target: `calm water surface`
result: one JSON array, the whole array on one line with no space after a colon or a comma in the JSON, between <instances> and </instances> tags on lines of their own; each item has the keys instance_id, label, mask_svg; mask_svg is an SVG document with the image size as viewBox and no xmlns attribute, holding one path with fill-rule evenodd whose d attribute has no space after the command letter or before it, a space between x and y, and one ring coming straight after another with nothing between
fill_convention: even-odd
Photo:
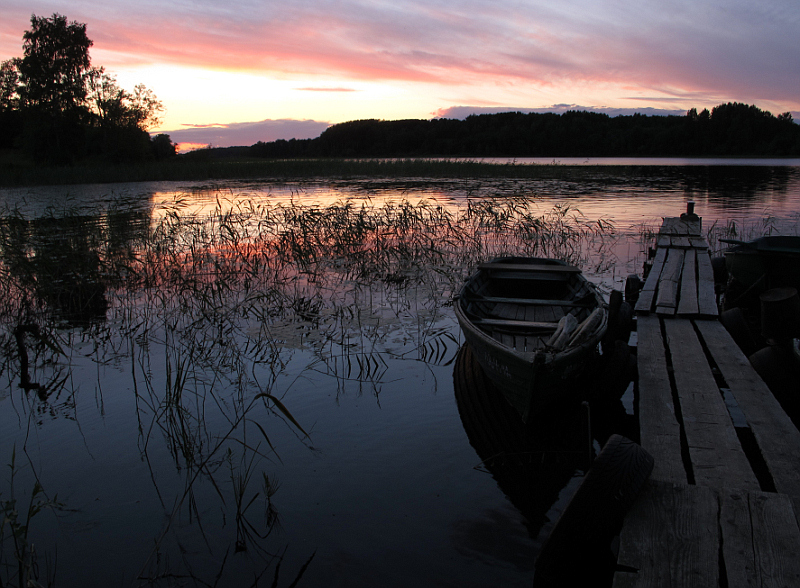
<instances>
[{"instance_id":1,"label":"calm water surface","mask_svg":"<svg viewBox=\"0 0 800 588\"><path fill-rule=\"evenodd\" d=\"M552 242L547 251L571 256L605 292L621 287L627 274L641 271L647 240L640 235L693 202L707 227L735 228L735 236L796 232L800 207L799 162L638 162L566 167L562 177L537 180L377 180L281 183L269 182L160 183L2 190L3 275L0 458L7 466L0 481L0 501L27 505L37 479L45 491L34 499L63 505L37 513L28 527L27 544L34 544L40 583L53 576L57 586L210 585L271 585L277 570L280 586L288 586L302 570L305 586L530 586L536 551L583 474L583 448L574 445L580 416L571 406L528 430L468 403L475 390L453 389L461 336L448 302L475 260L493 253L527 250L519 227L535 216L545 217L551 229L570 232L577 247ZM630 391L606 413L597 411L595 449L610 431L630 433ZM16 327L36 324L41 331L23 334L30 381L43 387L24 389ZM15 583L14 544L5 528L0 580ZM381 217L400 223L417 213L405 232L375 227ZM460 239L466 229L482 234L481 248ZM502 218L503 230L488 229L488 220ZM350 224L335 233L337 218Z\"/></svg>"}]
</instances>

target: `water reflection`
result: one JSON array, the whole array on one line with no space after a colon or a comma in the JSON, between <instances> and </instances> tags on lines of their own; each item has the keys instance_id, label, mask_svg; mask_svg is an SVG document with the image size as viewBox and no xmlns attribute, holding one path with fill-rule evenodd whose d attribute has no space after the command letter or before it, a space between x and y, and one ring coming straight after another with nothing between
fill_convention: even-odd
<instances>
[{"instance_id":1,"label":"water reflection","mask_svg":"<svg viewBox=\"0 0 800 588\"><path fill-rule=\"evenodd\" d=\"M615 433L634 438L638 436L632 416L627 413L620 399L629 386L633 375L626 357L610 366L597 365L597 371L579 384L579 392L574 396L552 406L546 413L526 424L485 375L467 344L460 349L453 371L455 395L462 423L471 443L481 460L481 465L491 473L510 500L526 517L531 537L543 539L542 530L551 519L553 508L563 508L563 493L573 478L582 476L591 462L596 448L604 445L609 436ZM608 375L613 373L619 375L610 387ZM588 407L580 403L589 400Z\"/></svg>"},{"instance_id":2,"label":"water reflection","mask_svg":"<svg viewBox=\"0 0 800 588\"><path fill-rule=\"evenodd\" d=\"M105 284L101 276L101 266L96 244L101 240L101 230L96 217L72 215L64 217L46 217L30 220L20 217L6 218L0 227L4 248L4 261L10 273L19 280L19 295L24 296L19 306L22 316L30 312L29 306L48 306L56 316L67 324L76 326L104 319L108 304L106 297ZM33 299L26 298L29 293Z\"/></svg>"},{"instance_id":3,"label":"water reflection","mask_svg":"<svg viewBox=\"0 0 800 588\"><path fill-rule=\"evenodd\" d=\"M744 167L728 166L729 167L686 168L682 176L683 192L694 194L699 193L708 194L709 200L723 204L727 201L734 200L731 204L735 208L738 202L757 199L765 194L787 194L792 186L798 182L798 175L800 168L753 166Z\"/></svg>"},{"instance_id":4,"label":"water reflection","mask_svg":"<svg viewBox=\"0 0 800 588\"><path fill-rule=\"evenodd\" d=\"M432 179L422 178L344 179L293 181L220 180L199 184L195 182L158 182L127 184L0 189L0 204L10 210L18 210L29 218L44 214L49 210L75 209L82 214L108 208L152 208L157 217L172 208L177 200L197 214L213 212L218 202L295 203L325 207L343 199L433 201L445 207L462 205L465 199L518 196L541 201L547 209L556 203L571 203L592 218L612 218L619 230L625 231L644 222L658 222L660 218L684 210L686 200L694 200L707 222L742 221L767 215L777 218L795 217L800 205L800 166L796 160L641 160L595 162L563 162L570 165L539 166L535 178L488 178Z\"/></svg>"},{"instance_id":5,"label":"water reflection","mask_svg":"<svg viewBox=\"0 0 800 588\"><path fill-rule=\"evenodd\" d=\"M269 421L279 418L296 436L296 443L312 452L311 424L296 417L290 391L296 383L322 376L334 389L337 402L355 384L381 407L384 391L398 380L451 363L459 344L448 305L467 271L484 253L533 250L578 261L588 256L595 236L608 231L558 208L542 215L522 198L497 198L487 201L471 200L456 213L429 201L337 202L330 204L219 202L211 213L196 214L180 200L156 215L147 208L26 217L17 211L1 221L3 374L18 403L17 423L4 414L4 440L22 446L48 487L69 488L84 512L68 515L76 529L97 518L97 509L88 507L86 492L98 491L107 500L121 492L118 483L150 496L148 509L135 520L125 515L127 537L97 522L108 537L103 545L94 533L80 531L88 550L104 551L135 535L139 541L128 555L139 563L135 575L157 583L178 576L201 580L263 574L280 560L280 542L272 536L279 518L278 489L269 467L282 462ZM68 543L69 575L86 555L78 543ZM143 464L127 473L109 464L94 468L100 459ZM41 438L35 448L27 446L25 431L32 426ZM415 366L400 377L389 367L400 363ZM113 557L107 569L93 569L104 578L113 573ZM75 478L77 473L93 482L84 489ZM59 417L76 425L76 431L58 425ZM86 446L64 444L61 435ZM101 425L107 421L118 423L111 431ZM119 505L120 512L131 512L129 504ZM304 569L301 560L290 573Z\"/></svg>"},{"instance_id":6,"label":"water reflection","mask_svg":"<svg viewBox=\"0 0 800 588\"><path fill-rule=\"evenodd\" d=\"M462 513L480 511L508 520L505 499L489 476L472 477L475 456L463 433L474 439L481 461L526 516L529 536L539 536L557 511L564 487L579 473L585 449L558 432L580 430L579 420L521 431L475 393L470 401L501 425L490 428L488 418L458 419L455 403L469 399L457 377L455 399L447 383L461 339L449 304L477 260L505 255L536 255L566 258L610 286L641 267L639 243L624 231L683 202L687 196L670 181L592 175L560 181L562 199L547 199L560 190L556 178L532 186L517 180L418 182L330 182L290 185L253 184L240 196L235 183L198 187L198 202L190 185L133 186L128 194L91 198L75 208L39 206L34 195L0 220L0 377L0 457L6 464L15 446L27 462L17 479L20 498L40 480L46 491L64 498L68 510L57 520L37 518L37 553L59 553L59 571L77 582L86 575L129 584L141 578L163 586L181 578L209 583L271 577L281 561L281 584L288 584L302 571L320 584L334 573L356 585L365 569L384 585L400 585L424 568L456 582L498 577L493 563L476 569L474 536ZM616 400L608 406L612 418L600 418L602 403L591 404L595 444L627 421ZM502 573L505 584L530 585L529 566ZM403 545L423 545L409 566L405 552L388 548L400 538ZM377 513L391 523L391 532L369 539ZM753 202L767 203L776 193L758 188ZM785 202L796 201L796 180L790 175ZM3 563L14 559L6 541ZM294 542L290 556L283 553L290 536ZM15 333L22 334L26 364ZM381 565L367 560L381 553Z\"/></svg>"},{"instance_id":7,"label":"water reflection","mask_svg":"<svg viewBox=\"0 0 800 588\"><path fill-rule=\"evenodd\" d=\"M526 517L530 536L537 537L548 519L547 514L572 478L582 475L591 458L592 448L586 428L588 423L581 418L579 405L573 405L570 412L553 410L553 417L526 427L519 416L486 377L474 357L468 345L461 347L454 369L454 390L461 420L471 443L481 460L481 465L491 473L510 500Z\"/></svg>"}]
</instances>

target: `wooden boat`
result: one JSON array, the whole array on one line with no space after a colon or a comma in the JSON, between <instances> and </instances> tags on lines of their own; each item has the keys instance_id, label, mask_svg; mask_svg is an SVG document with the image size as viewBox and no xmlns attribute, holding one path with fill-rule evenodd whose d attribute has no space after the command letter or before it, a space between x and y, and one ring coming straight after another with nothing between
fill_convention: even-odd
<instances>
[{"instance_id":1,"label":"wooden boat","mask_svg":"<svg viewBox=\"0 0 800 588\"><path fill-rule=\"evenodd\" d=\"M728 273L744 287L749 288L760 282L760 291L776 287L789 286L800 289L800 237L792 236L764 236L748 242L729 239L720 239L723 242L734 246L725 251L725 257Z\"/></svg>"},{"instance_id":2,"label":"wooden boat","mask_svg":"<svg viewBox=\"0 0 800 588\"><path fill-rule=\"evenodd\" d=\"M577 268L557 260L540 258L507 257L480 264L476 273L466 282L455 303L455 313L465 337L483 370L525 421L555 399L566 394L594 357L608 324L608 312L601 295Z\"/></svg>"}]
</instances>

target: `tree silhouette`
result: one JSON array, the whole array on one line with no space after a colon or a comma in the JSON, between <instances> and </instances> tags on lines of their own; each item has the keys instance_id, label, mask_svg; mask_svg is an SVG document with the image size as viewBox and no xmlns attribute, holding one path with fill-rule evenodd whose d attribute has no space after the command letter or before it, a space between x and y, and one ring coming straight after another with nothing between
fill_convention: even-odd
<instances>
[{"instance_id":1,"label":"tree silhouette","mask_svg":"<svg viewBox=\"0 0 800 588\"><path fill-rule=\"evenodd\" d=\"M151 90L140 84L131 93L119 87L115 79L102 68L92 67L89 50L93 43L87 36L86 24L68 20L59 13L48 17L31 16L31 29L23 33L23 57L3 62L0 71L0 118L6 132L0 139L0 145L6 147L18 145L37 162L70 163L88 156L114 161L151 159L170 153L162 136L157 145L153 144L147 131L158 124L163 105Z\"/></svg>"},{"instance_id":2,"label":"tree silhouette","mask_svg":"<svg viewBox=\"0 0 800 588\"><path fill-rule=\"evenodd\" d=\"M16 58L3 61L0 65L0 112L5 112L17 108L18 104L18 99L19 73Z\"/></svg>"},{"instance_id":3,"label":"tree silhouette","mask_svg":"<svg viewBox=\"0 0 800 588\"><path fill-rule=\"evenodd\" d=\"M19 93L22 105L27 108L40 109L56 115L83 110L86 98L86 78L91 66L88 50L93 45L86 33L86 25L74 21L68 22L65 16L54 14L50 18L33 15L31 19L31 29L23 34L23 57L19 62Z\"/></svg>"},{"instance_id":4,"label":"tree silhouette","mask_svg":"<svg viewBox=\"0 0 800 588\"><path fill-rule=\"evenodd\" d=\"M100 126L109 126L135 128L145 130L159 124L163 105L156 97L154 93L142 84L137 85L132 93L126 91L118 86L116 78L106 73L104 68L93 68L87 76L88 103Z\"/></svg>"}]
</instances>

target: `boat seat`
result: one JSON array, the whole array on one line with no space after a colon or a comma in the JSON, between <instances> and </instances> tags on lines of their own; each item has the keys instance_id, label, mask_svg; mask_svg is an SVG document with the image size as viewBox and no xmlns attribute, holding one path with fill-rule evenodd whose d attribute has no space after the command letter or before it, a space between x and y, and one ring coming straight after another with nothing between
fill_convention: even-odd
<instances>
[{"instance_id":1,"label":"boat seat","mask_svg":"<svg viewBox=\"0 0 800 588\"><path fill-rule=\"evenodd\" d=\"M524 320L503 319L481 318L475 318L472 322L476 325L482 325L494 327L533 329L538 329L542 330L555 331L559 322L528 321Z\"/></svg>"},{"instance_id":2,"label":"boat seat","mask_svg":"<svg viewBox=\"0 0 800 588\"><path fill-rule=\"evenodd\" d=\"M565 282L569 280L569 276L571 272L541 272L521 271L493 270L492 277L493 280L525 280L545 282L548 281L556 281Z\"/></svg>"},{"instance_id":3,"label":"boat seat","mask_svg":"<svg viewBox=\"0 0 800 588\"><path fill-rule=\"evenodd\" d=\"M573 266L556 264L533 264L513 263L491 262L485 262L478 265L479 269L526 272L541 272L564 273L581 273L581 269Z\"/></svg>"},{"instance_id":4,"label":"boat seat","mask_svg":"<svg viewBox=\"0 0 800 588\"><path fill-rule=\"evenodd\" d=\"M591 299L587 299L587 302L577 301L569 301L554 299L536 299L522 298L483 296L477 295L469 298L473 302L485 302L502 303L523 305L536 306L550 306L573 307L583 307L588 308L593 306Z\"/></svg>"}]
</instances>

